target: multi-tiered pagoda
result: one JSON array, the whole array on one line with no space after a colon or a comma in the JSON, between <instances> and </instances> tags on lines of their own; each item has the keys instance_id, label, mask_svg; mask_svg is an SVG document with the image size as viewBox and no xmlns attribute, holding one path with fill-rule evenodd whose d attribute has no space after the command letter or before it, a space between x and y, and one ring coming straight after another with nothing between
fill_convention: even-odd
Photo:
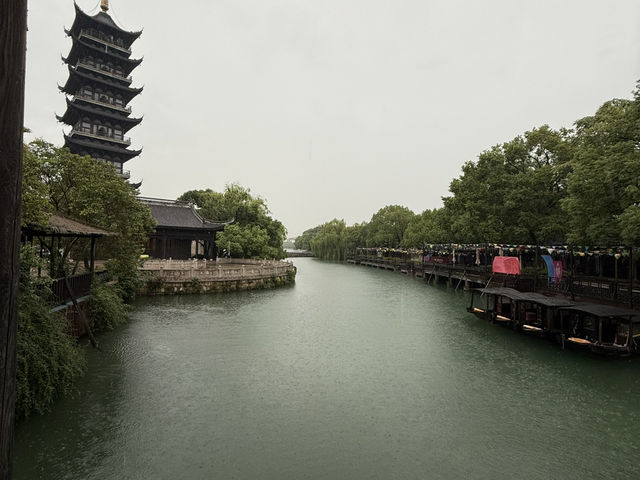
<instances>
[{"instance_id":1,"label":"multi-tiered pagoda","mask_svg":"<svg viewBox=\"0 0 640 480\"><path fill-rule=\"evenodd\" d=\"M132 88L131 71L143 61L131 58L131 45L142 33L122 30L108 14L108 0L101 0L101 12L93 16L84 13L74 1L76 15L72 27L64 32L72 39L72 46L68 56L62 60L68 65L69 77L65 85L59 89L66 94L67 109L64 115L57 116L58 120L72 127L71 131L65 135L65 145L72 153L90 156L97 160L111 163L121 175L128 179L129 173L122 168L124 163L140 154L141 150L128 149L132 141L124 134L141 122L142 118L133 118L128 104L143 88Z\"/></svg>"}]
</instances>

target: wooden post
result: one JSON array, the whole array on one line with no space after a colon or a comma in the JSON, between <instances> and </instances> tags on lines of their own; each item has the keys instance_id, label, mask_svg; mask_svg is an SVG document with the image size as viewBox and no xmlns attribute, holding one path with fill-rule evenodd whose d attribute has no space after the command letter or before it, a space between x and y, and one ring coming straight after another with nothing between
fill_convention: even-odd
<instances>
[{"instance_id":1,"label":"wooden post","mask_svg":"<svg viewBox=\"0 0 640 480\"><path fill-rule=\"evenodd\" d=\"M617 253L615 254L614 255L614 287L613 298L617 300L618 294L617 296L618 290L619 273L618 271L619 269Z\"/></svg>"},{"instance_id":2,"label":"wooden post","mask_svg":"<svg viewBox=\"0 0 640 480\"><path fill-rule=\"evenodd\" d=\"M95 272L95 244L96 238L95 236L91 236L90 243L90 273L93 275Z\"/></svg>"},{"instance_id":3,"label":"wooden post","mask_svg":"<svg viewBox=\"0 0 640 480\"><path fill-rule=\"evenodd\" d=\"M634 277L633 250L633 246L630 246L629 249L628 278L629 276L629 308L633 309L633 291Z\"/></svg>"},{"instance_id":4,"label":"wooden post","mask_svg":"<svg viewBox=\"0 0 640 480\"><path fill-rule=\"evenodd\" d=\"M0 480L12 479L13 438L15 421L16 377L17 306L18 296L20 233L20 208L22 173L24 110L24 86L27 0L0 0L0 85Z\"/></svg>"},{"instance_id":5,"label":"wooden post","mask_svg":"<svg viewBox=\"0 0 640 480\"><path fill-rule=\"evenodd\" d=\"M537 293L538 273L539 255L539 251L540 247L536 244L535 251L534 272L533 291Z\"/></svg>"}]
</instances>

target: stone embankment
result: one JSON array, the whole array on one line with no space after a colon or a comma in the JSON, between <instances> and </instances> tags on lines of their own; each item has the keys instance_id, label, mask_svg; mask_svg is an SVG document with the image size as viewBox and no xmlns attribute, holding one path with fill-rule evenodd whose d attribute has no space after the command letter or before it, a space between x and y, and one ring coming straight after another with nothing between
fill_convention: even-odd
<instances>
[{"instance_id":1,"label":"stone embankment","mask_svg":"<svg viewBox=\"0 0 640 480\"><path fill-rule=\"evenodd\" d=\"M273 288L289 284L295 282L296 268L292 263L280 261L238 259L220 259L216 261L206 260L147 260L140 269L145 279L139 293L143 295L165 295L195 293L218 292Z\"/></svg>"}]
</instances>

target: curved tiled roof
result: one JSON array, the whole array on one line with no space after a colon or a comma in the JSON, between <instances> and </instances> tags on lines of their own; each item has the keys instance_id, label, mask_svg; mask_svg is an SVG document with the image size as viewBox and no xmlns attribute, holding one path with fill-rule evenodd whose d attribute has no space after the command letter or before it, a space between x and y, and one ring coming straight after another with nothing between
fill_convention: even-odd
<instances>
[{"instance_id":1,"label":"curved tiled roof","mask_svg":"<svg viewBox=\"0 0 640 480\"><path fill-rule=\"evenodd\" d=\"M140 198L141 201L150 208L151 213L157 224L157 227L164 228L191 229L221 231L229 222L211 222L200 217L193 206L188 203L169 200L146 198Z\"/></svg>"}]
</instances>

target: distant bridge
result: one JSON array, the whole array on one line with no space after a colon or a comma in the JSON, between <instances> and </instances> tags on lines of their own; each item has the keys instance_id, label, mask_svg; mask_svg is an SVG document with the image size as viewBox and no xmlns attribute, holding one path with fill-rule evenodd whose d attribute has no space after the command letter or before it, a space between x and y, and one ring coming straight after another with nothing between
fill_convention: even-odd
<instances>
[{"instance_id":1,"label":"distant bridge","mask_svg":"<svg viewBox=\"0 0 640 480\"><path fill-rule=\"evenodd\" d=\"M310 251L296 250L294 251L285 251L287 258L306 257L313 257L313 255Z\"/></svg>"}]
</instances>

